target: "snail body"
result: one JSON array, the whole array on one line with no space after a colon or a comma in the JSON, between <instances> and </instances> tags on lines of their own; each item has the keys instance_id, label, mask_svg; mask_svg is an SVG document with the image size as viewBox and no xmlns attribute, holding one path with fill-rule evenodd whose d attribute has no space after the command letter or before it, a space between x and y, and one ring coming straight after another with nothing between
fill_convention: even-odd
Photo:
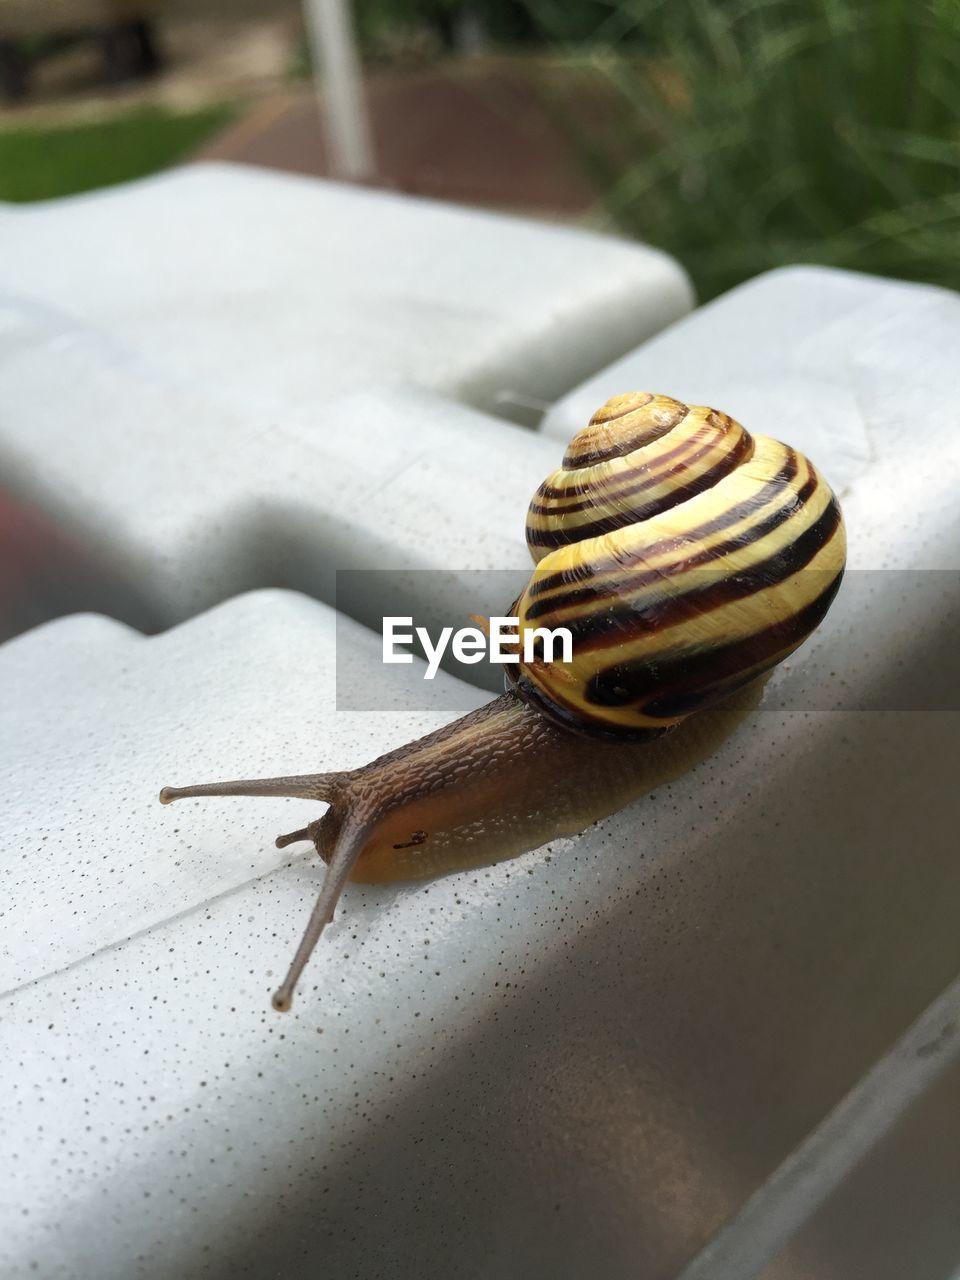
<instances>
[{"instance_id":1,"label":"snail body","mask_svg":"<svg viewBox=\"0 0 960 1280\"><path fill-rule=\"evenodd\" d=\"M272 998L275 1009L289 1009L296 983L349 878L367 881L423 877L464 863L493 862L582 829L713 751L759 696L759 678L800 644L820 622L838 588L846 549L837 499L811 463L787 445L750 434L725 414L644 392L610 400L569 445L561 469L539 486L528 511L527 542L538 567L512 610L522 632L542 626L568 626L573 638L572 661L545 662L538 653L507 668L510 689L476 711L357 770L162 790L161 802L197 795L278 795L327 802L323 817L276 841L279 846L310 839L329 870L289 974Z\"/></svg>"}]
</instances>

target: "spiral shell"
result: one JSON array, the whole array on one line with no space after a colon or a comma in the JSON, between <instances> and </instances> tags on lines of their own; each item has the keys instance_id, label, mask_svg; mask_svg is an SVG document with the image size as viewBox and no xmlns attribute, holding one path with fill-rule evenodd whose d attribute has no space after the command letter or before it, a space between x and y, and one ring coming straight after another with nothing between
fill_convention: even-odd
<instances>
[{"instance_id":1,"label":"spiral shell","mask_svg":"<svg viewBox=\"0 0 960 1280\"><path fill-rule=\"evenodd\" d=\"M845 560L845 536L838 501L818 471L802 454L771 438L749 435L739 423L715 410L643 392L610 399L571 442L560 468L540 486L529 507L526 539L538 568L514 608L523 634L535 628L570 628L572 662L534 660L506 668L517 693L552 720L577 730L631 736L662 730L731 693L787 656L817 627L837 591Z\"/></svg>"}]
</instances>

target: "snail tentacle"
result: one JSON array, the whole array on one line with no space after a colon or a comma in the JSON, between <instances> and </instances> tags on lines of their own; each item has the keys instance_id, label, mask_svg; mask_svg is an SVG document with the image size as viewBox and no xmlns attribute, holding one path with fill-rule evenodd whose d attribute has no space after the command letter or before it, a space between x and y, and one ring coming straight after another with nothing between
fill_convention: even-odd
<instances>
[{"instance_id":1,"label":"snail tentacle","mask_svg":"<svg viewBox=\"0 0 960 1280\"><path fill-rule=\"evenodd\" d=\"M294 990L301 975L326 926L333 918L337 903L354 866L362 851L369 833L369 824L360 817L348 814L342 823L334 850L327 867L322 887L299 945L284 980L274 993L271 1002L275 1011L286 1012L291 1008Z\"/></svg>"},{"instance_id":2,"label":"snail tentacle","mask_svg":"<svg viewBox=\"0 0 960 1280\"><path fill-rule=\"evenodd\" d=\"M183 787L164 786L159 795L160 803L165 805L180 799L215 796L280 797L316 800L334 804L341 791L347 774L339 772L259 779L237 780L216 783L196 784Z\"/></svg>"}]
</instances>

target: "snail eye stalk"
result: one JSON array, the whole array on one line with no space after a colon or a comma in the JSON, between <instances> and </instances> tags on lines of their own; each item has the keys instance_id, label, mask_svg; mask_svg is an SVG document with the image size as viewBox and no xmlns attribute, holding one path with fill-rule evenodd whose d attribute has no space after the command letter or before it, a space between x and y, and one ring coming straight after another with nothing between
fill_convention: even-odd
<instances>
[{"instance_id":1,"label":"snail eye stalk","mask_svg":"<svg viewBox=\"0 0 960 1280\"><path fill-rule=\"evenodd\" d=\"M164 786L159 795L160 803L165 805L184 798L219 796L279 797L307 799L334 803L340 792L342 775L337 773L318 773L309 775L278 777L266 779L240 780L217 783L197 784L184 787Z\"/></svg>"}]
</instances>

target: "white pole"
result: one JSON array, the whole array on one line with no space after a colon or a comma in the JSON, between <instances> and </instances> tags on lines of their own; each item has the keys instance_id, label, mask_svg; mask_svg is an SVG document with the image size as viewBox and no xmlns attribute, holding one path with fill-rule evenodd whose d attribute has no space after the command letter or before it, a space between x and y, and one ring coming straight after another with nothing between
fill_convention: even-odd
<instances>
[{"instance_id":1,"label":"white pole","mask_svg":"<svg viewBox=\"0 0 960 1280\"><path fill-rule=\"evenodd\" d=\"M349 0L304 0L305 21L312 51L317 90L320 95L333 175L339 178L354 180L372 179L375 174L374 152L349 4Z\"/></svg>"}]
</instances>

